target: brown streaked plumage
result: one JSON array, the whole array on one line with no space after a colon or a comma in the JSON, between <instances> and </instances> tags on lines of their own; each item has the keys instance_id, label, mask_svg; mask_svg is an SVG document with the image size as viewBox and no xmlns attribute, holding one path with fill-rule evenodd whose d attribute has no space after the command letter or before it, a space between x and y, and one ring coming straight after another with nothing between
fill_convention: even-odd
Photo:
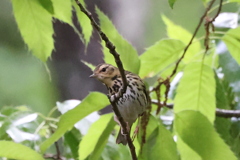
<instances>
[{"instance_id":1,"label":"brown streaked plumage","mask_svg":"<svg viewBox=\"0 0 240 160\"><path fill-rule=\"evenodd\" d=\"M127 129L130 131L132 125L136 120L146 109L149 102L146 91L145 86L143 82L138 75L132 73L125 70L125 74L128 82L128 86L126 91L118 101L116 104L123 118L127 124ZM119 70L119 69L109 64L99 64L95 69L90 77L93 77L102 82L107 88L111 97L111 98L118 94L121 89L123 84ZM127 142L124 135L122 135L122 130L120 130L118 136L116 140L116 143L121 143L125 145L127 144ZM120 126L120 124L116 116L115 115L115 120Z\"/></svg>"}]
</instances>

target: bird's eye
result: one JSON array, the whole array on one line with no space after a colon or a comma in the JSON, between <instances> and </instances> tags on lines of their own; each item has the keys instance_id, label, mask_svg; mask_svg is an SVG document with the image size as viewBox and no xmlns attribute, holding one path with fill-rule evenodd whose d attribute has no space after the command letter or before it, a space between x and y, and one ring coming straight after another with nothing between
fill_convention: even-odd
<instances>
[{"instance_id":1,"label":"bird's eye","mask_svg":"<svg viewBox=\"0 0 240 160\"><path fill-rule=\"evenodd\" d=\"M106 71L106 67L102 69L101 72L105 72Z\"/></svg>"}]
</instances>

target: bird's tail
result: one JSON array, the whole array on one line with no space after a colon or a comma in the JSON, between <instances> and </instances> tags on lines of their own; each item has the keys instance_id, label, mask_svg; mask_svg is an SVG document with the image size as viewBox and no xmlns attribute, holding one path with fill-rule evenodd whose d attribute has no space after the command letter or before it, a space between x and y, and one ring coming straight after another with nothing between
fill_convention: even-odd
<instances>
[{"instance_id":1,"label":"bird's tail","mask_svg":"<svg viewBox=\"0 0 240 160\"><path fill-rule=\"evenodd\" d=\"M118 144L123 143L121 144L126 145L127 143L127 141L126 136L125 136L121 133L121 129L120 128L118 135L116 139L116 143Z\"/></svg>"}]
</instances>

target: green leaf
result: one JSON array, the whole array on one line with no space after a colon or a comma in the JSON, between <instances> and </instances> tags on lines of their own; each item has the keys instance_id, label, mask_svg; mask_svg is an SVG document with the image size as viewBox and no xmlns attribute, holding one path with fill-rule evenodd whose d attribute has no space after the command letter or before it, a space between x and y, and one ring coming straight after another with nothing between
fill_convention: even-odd
<instances>
[{"instance_id":1,"label":"green leaf","mask_svg":"<svg viewBox=\"0 0 240 160\"><path fill-rule=\"evenodd\" d=\"M84 160L89 156L91 157L88 159L96 160L94 159L99 159L100 155L104 148L108 140L108 138L112 131L116 123L113 119L113 114L107 114L102 116L101 116L99 120L92 124L92 125L89 129L88 133L85 135L80 143L79 150L79 160Z\"/></svg>"},{"instance_id":2,"label":"green leaf","mask_svg":"<svg viewBox=\"0 0 240 160\"><path fill-rule=\"evenodd\" d=\"M61 21L62 21L69 24L71 26L73 26L72 19L72 4L71 0L52 0L53 5L54 9L54 17L60 20Z\"/></svg>"},{"instance_id":3,"label":"green leaf","mask_svg":"<svg viewBox=\"0 0 240 160\"><path fill-rule=\"evenodd\" d=\"M176 0L168 0L168 2L171 8L173 9L174 3L175 5Z\"/></svg>"},{"instance_id":4,"label":"green leaf","mask_svg":"<svg viewBox=\"0 0 240 160\"><path fill-rule=\"evenodd\" d=\"M220 78L219 80L219 78L215 73L216 89L216 104L217 108L224 109L230 109L228 100L226 95L228 94L225 90L223 84L223 80L222 82Z\"/></svg>"},{"instance_id":5,"label":"green leaf","mask_svg":"<svg viewBox=\"0 0 240 160\"><path fill-rule=\"evenodd\" d=\"M60 138L65 133L73 127L75 123L76 123L83 118L89 114L95 111L99 110L103 108L109 104L109 102L106 96L106 95L96 92L92 92L76 107L73 109L67 112L61 116L59 121L57 130L55 131L53 135L41 144L40 148L42 152L45 152L47 148Z\"/></svg>"},{"instance_id":6,"label":"green leaf","mask_svg":"<svg viewBox=\"0 0 240 160\"><path fill-rule=\"evenodd\" d=\"M219 136L215 131L213 126L209 120L203 115L200 112L196 111L185 110L185 111L180 112L175 115L174 128L175 126L176 131L183 141L192 149L202 157L202 159L207 160L227 160L225 159L234 160L238 160L230 149Z\"/></svg>"},{"instance_id":7,"label":"green leaf","mask_svg":"<svg viewBox=\"0 0 240 160\"><path fill-rule=\"evenodd\" d=\"M154 45L148 48L140 57L141 62L141 66L140 73L139 72L140 77L144 77L148 76L151 77L162 71L168 67L170 65L176 62L176 61L179 57L179 55L182 51L184 49L184 45L181 41L172 39L166 39L158 41L155 45Z\"/></svg>"},{"instance_id":8,"label":"green leaf","mask_svg":"<svg viewBox=\"0 0 240 160\"><path fill-rule=\"evenodd\" d=\"M228 49L232 56L238 63L240 66L240 53L239 55L240 51L240 27L237 27L239 28L231 29L224 35L222 39L225 43L226 44Z\"/></svg>"},{"instance_id":9,"label":"green leaf","mask_svg":"<svg viewBox=\"0 0 240 160\"><path fill-rule=\"evenodd\" d=\"M152 159L166 159L177 160L178 158L176 144L173 139L171 132L168 130L160 123L159 126L158 130L158 134L156 138L156 142L154 147L153 147L151 151L151 155Z\"/></svg>"},{"instance_id":10,"label":"green leaf","mask_svg":"<svg viewBox=\"0 0 240 160\"><path fill-rule=\"evenodd\" d=\"M239 151L240 145L240 133L239 135L240 131L240 123L238 121L234 121L233 123L232 121L231 131L230 129L232 138L231 147L231 148L235 154L236 155L239 157L240 157L240 149Z\"/></svg>"},{"instance_id":11,"label":"green leaf","mask_svg":"<svg viewBox=\"0 0 240 160\"><path fill-rule=\"evenodd\" d=\"M155 117L151 116L147 127L147 137L146 135L147 140L146 144L143 145L143 151L140 155L139 159L150 160L158 160L162 159L165 160L177 160L178 158L176 144L173 139L171 132L164 127L162 123L159 123L159 119L158 121Z\"/></svg>"},{"instance_id":12,"label":"green leaf","mask_svg":"<svg viewBox=\"0 0 240 160\"><path fill-rule=\"evenodd\" d=\"M54 48L54 42L52 36L53 35L52 16L40 5L39 4L38 0L12 0L13 9L15 18L17 22L20 32L25 42L28 46L29 48L35 56L44 62L46 61L49 56L50 56L52 51Z\"/></svg>"},{"instance_id":13,"label":"green leaf","mask_svg":"<svg viewBox=\"0 0 240 160\"><path fill-rule=\"evenodd\" d=\"M214 44L214 46L212 45L210 50L209 50L207 54L205 54L204 60L204 64L205 64L212 68L219 68L219 62L218 64L219 60L219 54L216 53L216 48ZM196 57L200 58L199 60L203 58L203 54L200 54ZM197 60L196 58L195 60Z\"/></svg>"},{"instance_id":14,"label":"green leaf","mask_svg":"<svg viewBox=\"0 0 240 160\"><path fill-rule=\"evenodd\" d=\"M226 95L228 95L228 94L225 90L222 82L216 74L215 73L216 87L216 104L217 108L224 109L230 109L228 99ZM214 124L217 131L220 135L225 141L227 143L229 143L231 137L230 134L231 123L230 119L221 117L216 117Z\"/></svg>"},{"instance_id":15,"label":"green leaf","mask_svg":"<svg viewBox=\"0 0 240 160\"><path fill-rule=\"evenodd\" d=\"M122 61L124 68L124 69L132 72L138 74L140 66L140 62L136 49L126 40L120 35L113 24L106 15L97 8L96 7L96 11L98 15L100 22L100 26L102 30L107 36L110 40L116 47L116 51L120 54L120 57ZM104 56L104 60L105 62L116 66L115 63L115 61L113 57L109 51L108 48L105 47L105 42L102 41L103 50Z\"/></svg>"},{"instance_id":16,"label":"green leaf","mask_svg":"<svg viewBox=\"0 0 240 160\"><path fill-rule=\"evenodd\" d=\"M71 158L78 159L78 149L79 141L73 133L74 132L70 131L68 132L64 135L65 141L69 146L71 150L72 154L73 157Z\"/></svg>"},{"instance_id":17,"label":"green leaf","mask_svg":"<svg viewBox=\"0 0 240 160\"><path fill-rule=\"evenodd\" d=\"M199 154L197 153L185 143L184 142L178 134L176 134L177 138L177 147L179 151L181 156L181 160L203 160Z\"/></svg>"},{"instance_id":18,"label":"green leaf","mask_svg":"<svg viewBox=\"0 0 240 160\"><path fill-rule=\"evenodd\" d=\"M93 28L91 24L91 22L87 16L82 12L81 11L78 5L74 2L73 1L73 5L75 9L78 21L82 29L82 33L84 37L84 42L86 46L87 46L90 40L92 34ZM82 2L81 3L82 5Z\"/></svg>"},{"instance_id":19,"label":"green leaf","mask_svg":"<svg viewBox=\"0 0 240 160\"><path fill-rule=\"evenodd\" d=\"M162 15L162 19L167 27L167 33L170 38L181 40L185 45L186 46L189 42L192 37L192 34L188 31L180 26L175 24L169 19L166 16ZM194 43L191 44L187 51L183 60L184 62L188 62L194 60L202 59L202 54L199 54L199 56L195 56L200 52L201 48L201 45L199 41L197 41L194 37Z\"/></svg>"},{"instance_id":20,"label":"green leaf","mask_svg":"<svg viewBox=\"0 0 240 160\"><path fill-rule=\"evenodd\" d=\"M222 139L228 144L230 144L231 138L230 130L231 126L231 122L230 119L222 117L216 117L214 125L216 129L216 130L219 134Z\"/></svg>"},{"instance_id":21,"label":"green leaf","mask_svg":"<svg viewBox=\"0 0 240 160\"><path fill-rule=\"evenodd\" d=\"M54 10L53 5L51 0L38 0L38 1L42 6L43 8L47 10L50 14L54 14Z\"/></svg>"},{"instance_id":22,"label":"green leaf","mask_svg":"<svg viewBox=\"0 0 240 160\"><path fill-rule=\"evenodd\" d=\"M216 107L215 100L215 83L213 70L208 66L199 62L194 62L196 63L191 63L184 68L184 73L182 79L181 77L180 83L177 89L177 93L175 98L174 101L174 109L175 113L177 113L183 110L194 110L199 111L209 119L209 121L213 123L213 122L215 118L215 111Z\"/></svg>"},{"instance_id":23,"label":"green leaf","mask_svg":"<svg viewBox=\"0 0 240 160\"><path fill-rule=\"evenodd\" d=\"M33 150L21 144L16 143L11 141L0 141L0 157L5 157L11 159L16 159L33 160L44 160L44 159L40 154Z\"/></svg>"}]
</instances>

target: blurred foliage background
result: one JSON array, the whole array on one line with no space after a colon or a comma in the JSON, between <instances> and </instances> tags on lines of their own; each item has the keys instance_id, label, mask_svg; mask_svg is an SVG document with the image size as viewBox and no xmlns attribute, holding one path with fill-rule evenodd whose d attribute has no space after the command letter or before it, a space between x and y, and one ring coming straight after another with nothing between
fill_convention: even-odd
<instances>
[{"instance_id":1,"label":"blurred foliage background","mask_svg":"<svg viewBox=\"0 0 240 160\"><path fill-rule=\"evenodd\" d=\"M1 8L0 13L0 35L1 75L0 92L1 103L0 107L7 105L17 105L26 104L44 113L54 106L57 99L61 101L68 99L81 99L85 97L89 91L100 90L106 93L105 87L87 78L92 73L86 66L82 64L81 59L90 62L96 65L103 62L102 57L101 47L99 43L99 38L95 32L85 53L85 48L72 28L67 24L62 23L56 20L54 24L54 29L55 49L48 63L49 72L44 64L31 55L22 39L13 16L11 2L8 0L1 0L0 4ZM94 13L94 6L96 5L107 14L120 33L134 46L140 54L149 46L160 39L167 37L165 25L160 15L165 15L171 19L175 23L192 32L195 28L204 8L203 4L201 0L181 0L176 2L173 11L169 6L168 1L163 0L137 1L113 1L108 0L104 1L87 1L88 8ZM223 12L235 12L238 8L233 2L223 6ZM199 31L199 35L203 35L203 28ZM74 23L77 23L74 17Z\"/></svg>"},{"instance_id":2,"label":"blurred foliage background","mask_svg":"<svg viewBox=\"0 0 240 160\"><path fill-rule=\"evenodd\" d=\"M31 55L23 41L18 30L15 20L13 16L11 3L7 0L2 0L0 6L1 6L0 13L0 36L1 34L0 43L0 95L0 108L7 106L11 106L26 105L30 107L35 111L47 114L55 104L58 97L58 92L54 81L50 81L50 76L47 70L45 65L40 61Z\"/></svg>"},{"instance_id":3,"label":"blurred foliage background","mask_svg":"<svg viewBox=\"0 0 240 160\"><path fill-rule=\"evenodd\" d=\"M1 8L0 13L0 47L1 64L0 71L1 98L0 107L7 105L17 105L26 104L43 113L47 113L55 104L56 100L78 99L82 99L87 95L89 91L98 90L106 93L105 87L87 78L92 72L80 60L84 60L92 63L96 65L103 62L101 48L97 34L94 32L90 43L85 52L85 47L75 32L70 26L55 19L54 25L55 35L54 33L55 45L55 49L47 64L49 69L37 59L31 55L23 41L18 30L12 11L11 1L7 0L1 0L0 4ZM103 12L107 14L120 33L135 47L140 54L149 46L160 39L167 37L165 25L160 15L165 15L175 23L192 32L193 32L204 8L203 4L201 0L185 0L177 1L174 6L174 11L169 6L168 1L162 0L139 1L135 0L130 2L126 0L122 1L113 1L108 0L104 1L87 1L88 8L92 11L95 17L94 8L96 4ZM227 12L235 12L238 8L233 2L224 6L222 11ZM199 35L203 35L203 28L199 31ZM75 15L72 20L77 24Z\"/></svg>"},{"instance_id":4,"label":"blurred foliage background","mask_svg":"<svg viewBox=\"0 0 240 160\"><path fill-rule=\"evenodd\" d=\"M94 31L87 49L75 31L70 25L53 18L54 38L54 49L52 54L45 64L31 54L21 37L13 15L12 5L10 0L0 0L0 7L0 111L0 123L1 127L0 132L0 138L6 140L12 140L28 146L33 149L39 151L41 146L45 151L50 143L39 146L44 140L48 139L57 128L57 122L59 122L58 138L55 137L51 139L52 143L63 135L65 141L59 140L61 154L68 158L77 158L79 143L82 139L83 144L89 144L89 139L96 142L96 146L102 149L101 156L102 159L128 159L130 156L127 148L123 146L119 146L115 145L114 135L110 135L109 141L105 141L113 128L118 129L113 122L110 114L103 116L90 129L94 134L94 127L104 126L102 133L99 137L91 138L84 140L84 136L96 117L99 118L95 111L90 117L86 117L89 113L102 108L102 113L111 112L110 107L103 109L108 103L106 96L99 93L92 93L87 98L90 102L84 110L81 110L81 105L75 108L72 114L63 114L68 110L74 108L81 101L71 101L67 102L65 100L73 99L82 100L92 91L99 91L106 93L106 88L100 83L88 78L91 73L90 69L82 63L82 59L95 65L103 62L103 55L99 35ZM121 35L129 41L136 49L140 55L149 47L162 38L167 38L167 27L164 22L162 17L165 16L176 24L181 26L191 33L195 30L197 24L208 2L200 0L179 0L175 2L174 9L170 8L167 0L129 0L114 1L110 0L100 1L87 0L86 4L88 8L93 14L93 16L97 19L95 8L96 6L107 15ZM240 68L238 63L232 57L227 50L220 45L216 47L219 54L219 59L220 73L225 74L223 82L219 82L228 93L229 104L225 105L232 107L227 109L240 109ZM154 135L148 135L151 142L149 148L153 147L157 138L160 148L164 139L159 135L166 135L167 140L171 142L169 146L175 149L176 146L172 139L172 127L173 113L164 107L161 114L162 123L151 116L150 128ZM218 117L215 123L216 128L227 144L231 146L235 154L239 155L239 146L240 142L239 137L240 126L237 117L230 120ZM222 12L239 12L239 6L235 2L223 5ZM78 112L78 118L84 118L72 130L68 131L68 124L63 122L69 122L72 126L77 122L71 115ZM83 30L78 23L76 14L73 12L73 22L79 31ZM55 154L57 147L52 145L47 151L47 153ZM205 34L203 26L196 37L199 38ZM17 149L24 152L24 146L15 146L11 149ZM222 106L226 101L222 103L217 102L217 107L222 108L227 106ZM152 156L158 156L158 151L154 150ZM152 79L146 80L152 85L154 83ZM101 153L96 153L87 159L95 159L91 158ZM201 115L197 115L201 120L205 120ZM106 144L105 148L101 148L100 144ZM96 105L96 99L102 103ZM99 105L99 108L89 107ZM5 146L1 141L0 146ZM219 29L223 31L227 31L227 29ZM65 101L61 103L56 101ZM64 116L59 117L62 113ZM148 155L147 151L144 152Z\"/></svg>"}]
</instances>

